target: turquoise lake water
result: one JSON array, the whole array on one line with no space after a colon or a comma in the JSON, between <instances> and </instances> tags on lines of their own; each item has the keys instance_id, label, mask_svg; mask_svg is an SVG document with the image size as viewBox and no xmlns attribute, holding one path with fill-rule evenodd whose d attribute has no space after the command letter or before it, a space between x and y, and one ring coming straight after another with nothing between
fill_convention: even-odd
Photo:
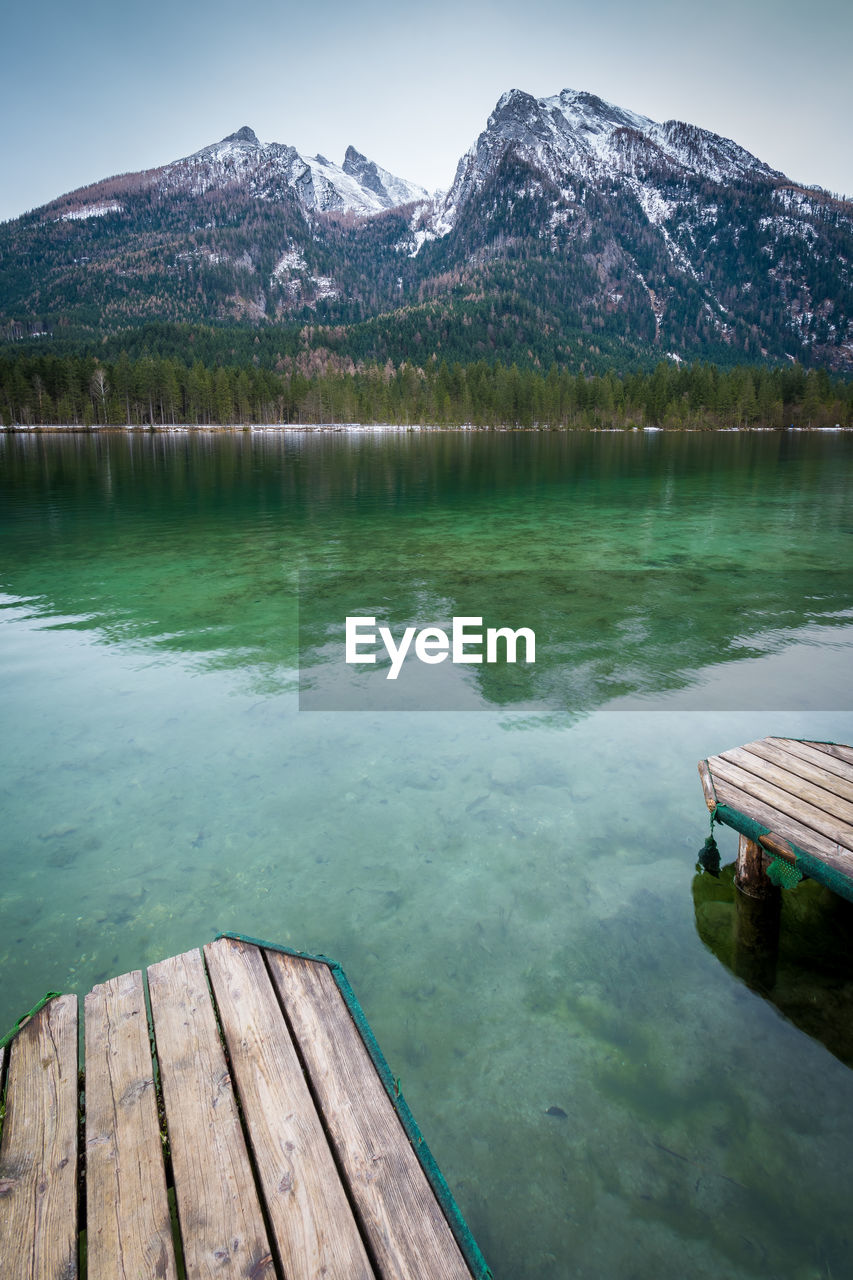
<instances>
[{"instance_id":1,"label":"turquoise lake water","mask_svg":"<svg viewBox=\"0 0 853 1280\"><path fill-rule=\"evenodd\" d=\"M74 991L235 930L332 956L343 964L395 1074L497 1280L719 1280L719 1276L835 1280L853 1274L849 1187L853 1169L853 965L848 957L853 908L810 883L785 896L776 984L744 975L732 950L734 899L730 877L697 876L696 857L709 826L695 762L767 733L853 742L853 436L842 433L257 432L0 434L0 808L2 831L0 1031L49 988ZM535 665L405 668L391 704L386 668L354 671L340 663L341 624L351 610L402 626L444 624L460 613L537 630ZM724 865L734 861L736 836L718 830Z\"/></svg>"}]
</instances>

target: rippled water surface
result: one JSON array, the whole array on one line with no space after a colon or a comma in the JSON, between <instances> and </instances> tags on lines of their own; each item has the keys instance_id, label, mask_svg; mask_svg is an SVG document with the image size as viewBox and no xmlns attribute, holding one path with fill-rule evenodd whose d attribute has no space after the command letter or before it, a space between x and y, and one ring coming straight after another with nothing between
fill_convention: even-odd
<instances>
[{"instance_id":1,"label":"rippled water surface","mask_svg":"<svg viewBox=\"0 0 853 1280\"><path fill-rule=\"evenodd\" d=\"M852 908L810 883L785 896L779 959L772 972L746 973L732 944L736 908L730 879L696 875L696 854L708 830L696 760L769 733L853 742L853 438L813 433L579 434L386 432L0 435L0 738L2 831L0 1032L49 987L75 991L234 929L340 959L497 1280L771 1277L836 1280L851 1273L850 1181L853 1174L853 973L848 956ZM341 685L331 664L343 612L354 609L402 624L444 621L468 609L537 628L535 667L445 669L438 709L382 710L363 674ZM331 690L326 706L363 708L306 710L305 687ZM723 863L734 860L736 837L721 832Z\"/></svg>"}]
</instances>

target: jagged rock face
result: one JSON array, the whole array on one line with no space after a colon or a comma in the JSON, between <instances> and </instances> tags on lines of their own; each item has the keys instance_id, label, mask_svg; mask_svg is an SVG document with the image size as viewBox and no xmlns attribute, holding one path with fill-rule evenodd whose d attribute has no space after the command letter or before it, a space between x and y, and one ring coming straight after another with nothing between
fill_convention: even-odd
<instances>
[{"instance_id":1,"label":"jagged rock face","mask_svg":"<svg viewBox=\"0 0 853 1280\"><path fill-rule=\"evenodd\" d=\"M370 161L350 145L347 149L342 167L344 172L356 178L362 185L381 197L388 198L380 177L378 167L375 163Z\"/></svg>"},{"instance_id":2,"label":"jagged rock face","mask_svg":"<svg viewBox=\"0 0 853 1280\"><path fill-rule=\"evenodd\" d=\"M396 177L366 158L353 147L349 146L345 155L342 169L345 174L355 179L361 187L374 193L384 208L390 208L409 203L423 201L428 198L425 189Z\"/></svg>"},{"instance_id":3,"label":"jagged rock face","mask_svg":"<svg viewBox=\"0 0 853 1280\"><path fill-rule=\"evenodd\" d=\"M791 358L853 371L853 206L819 190L799 187L732 141L686 123L654 120L570 88L547 99L514 90L502 95L478 139L460 160L449 192L429 198L423 188L389 173L350 145L340 166L320 154L309 158L285 143L262 143L248 125L192 155L155 170L105 180L0 227L0 333L40 332L61 322L113 329L145 319L313 322L319 312L337 325L398 315L398 332L407 333L412 307L429 305L444 317L438 325L413 324L418 350L398 349L396 358L427 358L454 343L454 358L486 359L502 350L495 330L509 323L522 360L573 360L572 332L629 361L658 354L719 359Z\"/></svg>"}]
</instances>

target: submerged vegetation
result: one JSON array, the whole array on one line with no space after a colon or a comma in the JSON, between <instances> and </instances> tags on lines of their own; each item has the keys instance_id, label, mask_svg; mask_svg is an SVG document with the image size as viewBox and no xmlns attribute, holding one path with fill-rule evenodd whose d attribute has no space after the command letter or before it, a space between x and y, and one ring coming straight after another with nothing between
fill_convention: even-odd
<instances>
[{"instance_id":1,"label":"submerged vegetation","mask_svg":"<svg viewBox=\"0 0 853 1280\"><path fill-rule=\"evenodd\" d=\"M574 374L553 364L548 372L505 364L428 362L423 366L344 362L323 352L313 352L307 360L282 357L275 368L202 362L185 363L171 357L144 355L132 358L124 350L115 358L18 352L0 356L0 410L3 426L96 425L140 426L323 423L343 422L531 427L662 426L666 427L853 426L853 384L831 377L824 369L740 367L723 370L709 364L659 363L655 369L624 374Z\"/></svg>"}]
</instances>

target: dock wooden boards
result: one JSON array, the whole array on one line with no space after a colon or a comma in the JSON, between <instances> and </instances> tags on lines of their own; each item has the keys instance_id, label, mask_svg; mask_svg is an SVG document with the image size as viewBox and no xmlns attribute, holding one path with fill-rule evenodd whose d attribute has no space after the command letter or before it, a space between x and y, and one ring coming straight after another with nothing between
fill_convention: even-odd
<instances>
[{"instance_id":1,"label":"dock wooden boards","mask_svg":"<svg viewBox=\"0 0 853 1280\"><path fill-rule=\"evenodd\" d=\"M271 1253L216 1018L210 999L201 955L195 951L155 964L147 972L178 1212L181 1222L184 1255L188 1273L201 1276L241 1277L249 1275L260 1278L273 1275Z\"/></svg>"},{"instance_id":2,"label":"dock wooden boards","mask_svg":"<svg viewBox=\"0 0 853 1280\"><path fill-rule=\"evenodd\" d=\"M0 1276L5 1280L73 1280L78 1274L78 1255L85 1253L88 1280L175 1279L184 1271L189 1280L471 1280L472 1274L362 1039L328 964L224 937L204 948L160 962L148 969L149 1022L145 976L139 970L99 984L85 999L85 1135L78 1163L77 998L55 999L29 1021L0 1058L0 1079L6 1058L7 1110L0 1146Z\"/></svg>"},{"instance_id":3,"label":"dock wooden boards","mask_svg":"<svg viewBox=\"0 0 853 1280\"><path fill-rule=\"evenodd\" d=\"M281 1014L263 958L257 948L225 938L204 949L248 1133L285 1275L328 1276L330 1280L363 1280L373 1275L349 1203L286 1025Z\"/></svg>"},{"instance_id":4,"label":"dock wooden boards","mask_svg":"<svg viewBox=\"0 0 853 1280\"><path fill-rule=\"evenodd\" d=\"M770 737L722 752L700 763L699 768L707 803L712 810L716 804L725 805L761 825L775 835L794 844L845 879L853 882L853 749L842 745Z\"/></svg>"},{"instance_id":5,"label":"dock wooden boards","mask_svg":"<svg viewBox=\"0 0 853 1280\"><path fill-rule=\"evenodd\" d=\"M140 970L97 985L85 999L87 1257L89 1280L149 1274L168 1280L177 1280L166 1179L162 1157L153 1064L150 1049L144 989Z\"/></svg>"},{"instance_id":6,"label":"dock wooden boards","mask_svg":"<svg viewBox=\"0 0 853 1280\"><path fill-rule=\"evenodd\" d=\"M52 1001L26 1024L6 1051L8 1058L5 1117L0 1148L0 1275L6 1280L70 1280L77 1275L77 1212L78 1054L77 998L65 996Z\"/></svg>"},{"instance_id":7,"label":"dock wooden boards","mask_svg":"<svg viewBox=\"0 0 853 1280\"><path fill-rule=\"evenodd\" d=\"M446 1280L469 1275L463 1259L421 1167L392 1107L361 1039L328 969L305 960L269 953L270 969L289 1021L302 1048L305 1065L356 1208L370 1238L381 1276L417 1277L423 1274L423 1258L432 1259L430 1276Z\"/></svg>"}]
</instances>

